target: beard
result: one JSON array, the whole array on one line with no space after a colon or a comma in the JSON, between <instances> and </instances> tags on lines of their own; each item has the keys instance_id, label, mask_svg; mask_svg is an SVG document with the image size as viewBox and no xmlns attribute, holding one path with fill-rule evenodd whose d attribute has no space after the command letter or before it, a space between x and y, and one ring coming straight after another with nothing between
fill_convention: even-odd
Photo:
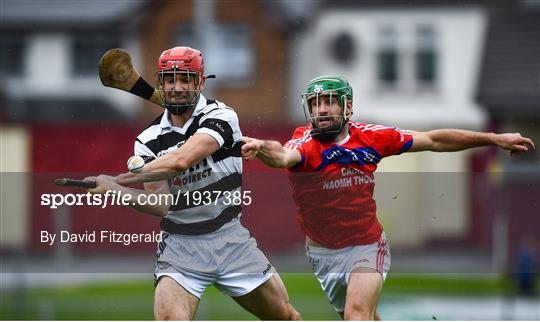
<instances>
[{"instance_id":1,"label":"beard","mask_svg":"<svg viewBox=\"0 0 540 322\"><path fill-rule=\"evenodd\" d=\"M190 98L184 98L178 99L178 97L175 99L171 100L167 100L167 102L165 105L166 109L172 114L178 116L185 114L185 113L194 108L197 104L199 100L198 97L194 100Z\"/></svg>"},{"instance_id":2,"label":"beard","mask_svg":"<svg viewBox=\"0 0 540 322\"><path fill-rule=\"evenodd\" d=\"M341 133L346 122L334 120L333 118L328 118L330 125L325 127L313 126L311 133L313 138L321 142L330 142L335 140ZM316 122L319 123L320 121Z\"/></svg>"},{"instance_id":3,"label":"beard","mask_svg":"<svg viewBox=\"0 0 540 322\"><path fill-rule=\"evenodd\" d=\"M175 93L171 91L164 94L165 100L165 107L170 113L174 115L179 116L184 114L196 106L199 100L199 93L189 92L191 91L177 92Z\"/></svg>"},{"instance_id":4,"label":"beard","mask_svg":"<svg viewBox=\"0 0 540 322\"><path fill-rule=\"evenodd\" d=\"M194 106L190 104L188 105L178 105L166 104L166 108L170 113L174 115L179 116L184 114Z\"/></svg>"}]
</instances>

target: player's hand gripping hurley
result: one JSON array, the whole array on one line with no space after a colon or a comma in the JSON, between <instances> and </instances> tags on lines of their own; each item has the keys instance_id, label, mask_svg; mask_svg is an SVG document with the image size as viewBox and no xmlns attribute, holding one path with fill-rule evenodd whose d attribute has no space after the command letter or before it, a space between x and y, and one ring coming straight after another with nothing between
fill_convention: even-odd
<instances>
[{"instance_id":1,"label":"player's hand gripping hurley","mask_svg":"<svg viewBox=\"0 0 540 322\"><path fill-rule=\"evenodd\" d=\"M59 186L72 186L86 188L91 189L98 187L95 181L90 181L73 179L67 178L60 178L55 180L55 184ZM141 172L145 164L144 158L135 155L129 158L127 162L127 167L130 172L136 173Z\"/></svg>"},{"instance_id":2,"label":"player's hand gripping hurley","mask_svg":"<svg viewBox=\"0 0 540 322\"><path fill-rule=\"evenodd\" d=\"M64 178L60 178L55 180L55 184L59 186L72 186L86 188L92 189L97 187L95 186L97 186L95 181L87 181L74 179Z\"/></svg>"}]
</instances>

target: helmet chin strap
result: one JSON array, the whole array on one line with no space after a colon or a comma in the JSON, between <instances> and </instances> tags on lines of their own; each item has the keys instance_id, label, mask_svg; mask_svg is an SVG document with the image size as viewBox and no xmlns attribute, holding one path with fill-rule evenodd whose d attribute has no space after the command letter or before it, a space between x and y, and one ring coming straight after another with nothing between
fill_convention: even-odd
<instances>
[{"instance_id":1,"label":"helmet chin strap","mask_svg":"<svg viewBox=\"0 0 540 322\"><path fill-rule=\"evenodd\" d=\"M178 116L185 114L191 107L187 106L183 106L171 105L166 105L168 111L172 114Z\"/></svg>"},{"instance_id":2,"label":"helmet chin strap","mask_svg":"<svg viewBox=\"0 0 540 322\"><path fill-rule=\"evenodd\" d=\"M200 94L195 101L191 104L186 104L182 105L176 104L169 104L165 103L165 107L170 113L174 115L179 116L184 114L196 106L200 98Z\"/></svg>"},{"instance_id":3,"label":"helmet chin strap","mask_svg":"<svg viewBox=\"0 0 540 322\"><path fill-rule=\"evenodd\" d=\"M321 142L329 142L334 141L341 132L339 129L335 130L328 130L322 131L317 129L313 129L312 132L312 137L317 140Z\"/></svg>"},{"instance_id":4,"label":"helmet chin strap","mask_svg":"<svg viewBox=\"0 0 540 322\"><path fill-rule=\"evenodd\" d=\"M185 114L192 106L182 106L166 104L166 107L169 112L174 115L179 116Z\"/></svg>"},{"instance_id":5,"label":"helmet chin strap","mask_svg":"<svg viewBox=\"0 0 540 322\"><path fill-rule=\"evenodd\" d=\"M312 137L317 140L323 142L328 142L335 141L337 137L341 134L348 120L346 120L342 118L340 125L334 125L324 129L321 129L317 127L313 127L311 131Z\"/></svg>"}]
</instances>

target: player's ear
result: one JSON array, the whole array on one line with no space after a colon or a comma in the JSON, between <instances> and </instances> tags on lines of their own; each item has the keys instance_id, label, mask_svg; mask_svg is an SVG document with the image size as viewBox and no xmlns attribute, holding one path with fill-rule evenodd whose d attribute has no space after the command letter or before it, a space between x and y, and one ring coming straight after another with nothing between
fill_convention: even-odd
<instances>
[{"instance_id":1,"label":"player's ear","mask_svg":"<svg viewBox=\"0 0 540 322\"><path fill-rule=\"evenodd\" d=\"M203 91L205 86L206 77L205 76L201 76L200 79L200 91Z\"/></svg>"},{"instance_id":2,"label":"player's ear","mask_svg":"<svg viewBox=\"0 0 540 322\"><path fill-rule=\"evenodd\" d=\"M160 75L158 74L160 73L155 73L154 76L155 83L157 84L157 89L162 89L162 84L163 84L162 80L162 76Z\"/></svg>"},{"instance_id":3,"label":"player's ear","mask_svg":"<svg viewBox=\"0 0 540 322\"><path fill-rule=\"evenodd\" d=\"M352 100L347 100L346 103L346 115L347 115L350 117L353 113L352 105L353 106Z\"/></svg>"}]
</instances>

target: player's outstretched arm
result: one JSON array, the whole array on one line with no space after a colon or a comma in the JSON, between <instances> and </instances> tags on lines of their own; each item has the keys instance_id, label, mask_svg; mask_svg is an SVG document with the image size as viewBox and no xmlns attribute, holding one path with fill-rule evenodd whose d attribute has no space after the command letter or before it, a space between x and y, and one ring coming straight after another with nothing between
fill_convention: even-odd
<instances>
[{"instance_id":1,"label":"player's outstretched arm","mask_svg":"<svg viewBox=\"0 0 540 322\"><path fill-rule=\"evenodd\" d=\"M424 132L413 132L413 144L411 148L408 152L431 151L438 152L448 152L459 151L475 147L491 145L495 145L505 150L509 151L511 155L526 152L531 148L535 149L534 142L529 138L524 137L519 133L505 133L501 134L477 132L464 130L452 129L441 129Z\"/></svg>"},{"instance_id":2,"label":"player's outstretched arm","mask_svg":"<svg viewBox=\"0 0 540 322\"><path fill-rule=\"evenodd\" d=\"M142 171L138 172L137 175L139 175L138 182L143 182L156 181L169 178L178 173L183 172L215 152L220 148L219 143L213 137L208 134L202 133L196 133L185 142L180 148L154 160L143 167Z\"/></svg>"},{"instance_id":3,"label":"player's outstretched arm","mask_svg":"<svg viewBox=\"0 0 540 322\"><path fill-rule=\"evenodd\" d=\"M83 180L96 182L96 188L86 190L92 194L105 194L109 191L113 193L121 193L123 199L130 207L142 212L159 217L166 215L170 206L168 197L159 198L160 202L157 204L146 202L150 194L162 195L166 196L170 195L170 190L167 181L152 182L144 183L145 191L133 188L122 186L115 182L113 177L105 175L100 175L96 177L88 177ZM140 195L146 195L142 197L142 199Z\"/></svg>"},{"instance_id":4,"label":"player's outstretched arm","mask_svg":"<svg viewBox=\"0 0 540 322\"><path fill-rule=\"evenodd\" d=\"M245 160L251 160L256 156L268 166L278 168L290 168L302 161L301 153L296 150L283 147L278 141L263 140L247 137L243 137L244 143L242 147L242 155Z\"/></svg>"},{"instance_id":5,"label":"player's outstretched arm","mask_svg":"<svg viewBox=\"0 0 540 322\"><path fill-rule=\"evenodd\" d=\"M217 151L220 147L219 143L209 134L201 133L196 133L185 142L180 148L154 160L143 167L142 170L135 173L126 173L118 175L113 180L120 185L127 185L135 183L161 181L172 177L175 175L188 169L208 156Z\"/></svg>"}]
</instances>

